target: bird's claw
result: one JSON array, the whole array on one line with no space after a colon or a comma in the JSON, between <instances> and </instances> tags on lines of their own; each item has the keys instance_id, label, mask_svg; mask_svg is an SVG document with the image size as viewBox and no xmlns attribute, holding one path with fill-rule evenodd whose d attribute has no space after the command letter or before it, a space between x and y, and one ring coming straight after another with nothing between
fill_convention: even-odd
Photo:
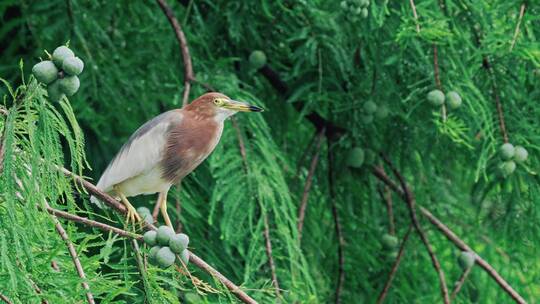
<instances>
[{"instance_id":1,"label":"bird's claw","mask_svg":"<svg viewBox=\"0 0 540 304\"><path fill-rule=\"evenodd\" d=\"M132 223L134 224L141 221L141 217L140 216L134 207L130 205L131 206L127 206L127 214L126 216L127 220L127 224Z\"/></svg>"}]
</instances>

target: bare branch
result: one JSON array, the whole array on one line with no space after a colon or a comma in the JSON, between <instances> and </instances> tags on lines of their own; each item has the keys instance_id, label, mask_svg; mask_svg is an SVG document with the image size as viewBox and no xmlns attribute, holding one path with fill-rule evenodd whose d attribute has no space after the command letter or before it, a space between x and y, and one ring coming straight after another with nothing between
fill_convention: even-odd
<instances>
[{"instance_id":1,"label":"bare branch","mask_svg":"<svg viewBox=\"0 0 540 304\"><path fill-rule=\"evenodd\" d=\"M393 265L388 278L382 291L377 299L377 304L383 303L384 300L391 286L393 280L400 264L404 251L406 244L408 240L413 227L412 225L411 225L404 236L399 250L398 255Z\"/></svg>"},{"instance_id":2,"label":"bare branch","mask_svg":"<svg viewBox=\"0 0 540 304\"><path fill-rule=\"evenodd\" d=\"M412 9L416 25L416 31L419 35L420 31L420 28L418 18L416 7L414 1L415 0L410 0L410 5Z\"/></svg>"},{"instance_id":3,"label":"bare branch","mask_svg":"<svg viewBox=\"0 0 540 304\"><path fill-rule=\"evenodd\" d=\"M328 162L328 183L330 192L330 196L331 208L334 221L335 225L335 229L336 235L338 239L338 278L336 287L335 292L335 303L338 304L340 303L340 297L343 286L345 280L345 276L344 263L345 265L343 248L345 244L344 238L342 232L336 201L336 196L334 184L334 155L331 149L331 143L330 139L327 140L328 150L327 154Z\"/></svg>"},{"instance_id":4,"label":"bare branch","mask_svg":"<svg viewBox=\"0 0 540 304\"><path fill-rule=\"evenodd\" d=\"M142 235L140 235L127 231L118 228L99 222L82 217L63 211L47 206L46 208L48 213L61 218L82 224L100 229L105 231L112 232L121 236L137 239L142 239Z\"/></svg>"},{"instance_id":5,"label":"bare branch","mask_svg":"<svg viewBox=\"0 0 540 304\"><path fill-rule=\"evenodd\" d=\"M190 260L193 264L216 278L223 284L239 299L245 303L258 303L254 300L237 286L195 254L190 251ZM58 167L63 173L73 178L77 183L81 185L89 192L108 204L113 209L123 214L127 213L125 207L109 195L101 191L94 185L75 174L64 168ZM144 228L150 230L156 230L157 228L152 225L145 225Z\"/></svg>"},{"instance_id":6,"label":"bare branch","mask_svg":"<svg viewBox=\"0 0 540 304\"><path fill-rule=\"evenodd\" d=\"M76 251L65 230L59 221L56 216L52 215L52 219L55 225L57 231L66 244L69 252L71 256L77 272L79 276L83 281L82 283L83 287L86 291L87 300L89 304L94 304L95 302L93 296L91 292L88 284L86 281L86 276L83 268L81 264ZM50 208L49 204L45 202L45 207Z\"/></svg>"},{"instance_id":7,"label":"bare branch","mask_svg":"<svg viewBox=\"0 0 540 304\"><path fill-rule=\"evenodd\" d=\"M443 90L442 85L440 79L440 75L438 59L438 50L437 46L433 43L433 54L434 68L434 72L435 82L438 89L442 91ZM446 106L444 102L441 107L441 111L443 120L443 122L446 121L447 117L446 110Z\"/></svg>"},{"instance_id":8,"label":"bare branch","mask_svg":"<svg viewBox=\"0 0 540 304\"><path fill-rule=\"evenodd\" d=\"M9 298L1 293L0 294L0 299L3 301L7 304L13 304L13 302L11 302Z\"/></svg>"},{"instance_id":9,"label":"bare branch","mask_svg":"<svg viewBox=\"0 0 540 304\"><path fill-rule=\"evenodd\" d=\"M463 251L468 251L474 253L476 257L475 262L481 267L496 281L499 286L509 294L516 302L521 304L526 302L498 273L491 265L480 256L470 247L463 241L449 228L439 220L430 212L426 208L420 207L420 210L423 215L440 231L451 241L459 248Z\"/></svg>"},{"instance_id":10,"label":"bare branch","mask_svg":"<svg viewBox=\"0 0 540 304\"><path fill-rule=\"evenodd\" d=\"M323 140L325 132L325 128L322 128L319 132L316 142L315 153L312 158L309 171L306 180L304 187L303 195L301 201L298 218L298 236L299 240L301 242L304 219L311 187L314 174L316 170L318 163L321 148L321 144Z\"/></svg>"},{"instance_id":11,"label":"bare branch","mask_svg":"<svg viewBox=\"0 0 540 304\"><path fill-rule=\"evenodd\" d=\"M191 81L195 78L193 71L192 63L186 38L182 29L171 8L170 8L165 0L156 0L172 26L175 33L176 39L178 40L184 64L184 84L183 101L183 105L186 105L188 102L191 85Z\"/></svg>"},{"instance_id":12,"label":"bare branch","mask_svg":"<svg viewBox=\"0 0 540 304\"><path fill-rule=\"evenodd\" d=\"M387 211L388 218L389 224L388 231L390 235L395 235L395 225L393 211L393 205L391 193L388 187L388 186L385 185L383 190L381 187L376 187L378 188L377 190L382 199L385 203Z\"/></svg>"},{"instance_id":13,"label":"bare branch","mask_svg":"<svg viewBox=\"0 0 540 304\"><path fill-rule=\"evenodd\" d=\"M448 291L444 275L439 262L430 244L428 239L419 222L417 216L416 211L414 194L410 190L401 174L393 165L388 158L382 155L384 160L391 169L398 179L405 194L405 200L409 209L410 217L414 226L426 248L431 259L433 265L437 273L439 278L441 291L443 298L445 304L449 304L450 302Z\"/></svg>"},{"instance_id":14,"label":"bare branch","mask_svg":"<svg viewBox=\"0 0 540 304\"><path fill-rule=\"evenodd\" d=\"M518 20L513 37L510 48L509 50L512 51L514 47L518 37L520 31L520 27L526 8L526 2L523 2L521 5Z\"/></svg>"},{"instance_id":15,"label":"bare branch","mask_svg":"<svg viewBox=\"0 0 540 304\"><path fill-rule=\"evenodd\" d=\"M466 268L462 273L460 277L454 286L454 288L450 296L451 301L453 301L459 292L463 285L466 279L470 273L474 265L474 264L470 267Z\"/></svg>"},{"instance_id":16,"label":"bare branch","mask_svg":"<svg viewBox=\"0 0 540 304\"><path fill-rule=\"evenodd\" d=\"M272 278L272 282L275 288L276 295L277 297L276 301L277 303L281 302L281 295L278 278L277 277L275 264L273 259L272 250L271 237L270 239L269 229L268 216L266 213L263 215L264 227L264 231L265 243L266 253L269 260L269 264L271 272Z\"/></svg>"}]
</instances>

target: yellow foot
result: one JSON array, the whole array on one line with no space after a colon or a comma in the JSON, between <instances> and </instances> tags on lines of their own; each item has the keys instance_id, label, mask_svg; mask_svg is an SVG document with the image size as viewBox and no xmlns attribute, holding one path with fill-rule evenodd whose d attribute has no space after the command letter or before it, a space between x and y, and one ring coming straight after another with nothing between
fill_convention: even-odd
<instances>
[{"instance_id":1,"label":"yellow foot","mask_svg":"<svg viewBox=\"0 0 540 304\"><path fill-rule=\"evenodd\" d=\"M132 223L134 224L141 221L141 218L134 207L130 203L127 198L119 189L115 187L115 191L120 197L122 202L126 208L127 210L126 220L127 220L126 224Z\"/></svg>"}]
</instances>

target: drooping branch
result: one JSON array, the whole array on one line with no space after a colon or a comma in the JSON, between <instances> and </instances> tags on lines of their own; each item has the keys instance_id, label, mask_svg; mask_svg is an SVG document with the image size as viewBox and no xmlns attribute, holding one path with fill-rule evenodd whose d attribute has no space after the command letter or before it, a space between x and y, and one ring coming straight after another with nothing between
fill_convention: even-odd
<instances>
[{"instance_id":1,"label":"drooping branch","mask_svg":"<svg viewBox=\"0 0 540 304\"><path fill-rule=\"evenodd\" d=\"M7 304L13 304L13 302L11 302L11 301L8 297L1 293L0 294L0 299Z\"/></svg>"},{"instance_id":2,"label":"drooping branch","mask_svg":"<svg viewBox=\"0 0 540 304\"><path fill-rule=\"evenodd\" d=\"M414 18L415 20L416 27L416 31L419 35L420 31L420 27L419 23L418 16L416 8L414 1L415 0L410 0L410 5L412 9Z\"/></svg>"},{"instance_id":3,"label":"drooping branch","mask_svg":"<svg viewBox=\"0 0 540 304\"><path fill-rule=\"evenodd\" d=\"M438 54L438 50L437 46L433 43L433 52L434 72L434 76L436 85L438 89L442 91L443 90L442 85L440 80L440 76ZM446 115L447 117L446 110L446 106L444 102L441 107L441 110L443 121L446 121Z\"/></svg>"},{"instance_id":4,"label":"drooping branch","mask_svg":"<svg viewBox=\"0 0 540 304\"><path fill-rule=\"evenodd\" d=\"M391 286L392 282L399 267L404 251L406 245L413 227L412 225L411 225L404 236L396 258L384 287L379 296L376 303L379 304L383 303L386 296Z\"/></svg>"},{"instance_id":5,"label":"drooping branch","mask_svg":"<svg viewBox=\"0 0 540 304\"><path fill-rule=\"evenodd\" d=\"M512 51L514 47L518 37L520 30L520 26L525 13L526 7L526 2L524 1L521 5L518 20L513 37L510 48L510 51Z\"/></svg>"},{"instance_id":6,"label":"drooping branch","mask_svg":"<svg viewBox=\"0 0 540 304\"><path fill-rule=\"evenodd\" d=\"M94 298L92 292L91 294L90 288L86 280L86 276L83 268L76 251L67 233L56 216L52 215L52 219L55 225L55 227L60 236L64 241L72 258L74 264L79 277L83 280L82 284L84 289L86 290L86 294L87 300L89 304L95 304ZM45 207L50 208L49 204L45 202Z\"/></svg>"},{"instance_id":7,"label":"drooping branch","mask_svg":"<svg viewBox=\"0 0 540 304\"><path fill-rule=\"evenodd\" d=\"M415 203L416 205L414 194L410 190L406 183L404 178L398 170L394 166L386 156L382 155L383 158L387 164L391 169L398 179L403 190L405 195L405 201L408 207L411 220L415 228L426 248L431 259L433 266L438 274L442 296L445 304L449 304L450 302L448 291L445 278L444 273L436 256L424 231L423 230L417 217Z\"/></svg>"},{"instance_id":8,"label":"drooping branch","mask_svg":"<svg viewBox=\"0 0 540 304\"><path fill-rule=\"evenodd\" d=\"M388 187L385 184L384 188L380 187L379 186L377 190L381 198L385 203L385 204L387 211L388 220L389 224L388 229L388 233L391 235L395 235L395 225L393 211L393 205L391 193Z\"/></svg>"},{"instance_id":9,"label":"drooping branch","mask_svg":"<svg viewBox=\"0 0 540 304\"><path fill-rule=\"evenodd\" d=\"M335 303L338 304L340 303L340 297L343 286L345 280L345 276L344 263L345 265L343 248L345 244L344 238L342 232L339 215L337 207L334 180L335 177L334 172L334 153L331 147L331 142L330 140L327 141L328 175L328 184L330 192L330 196L331 208L335 226L335 230L338 241L338 277L335 292Z\"/></svg>"},{"instance_id":10,"label":"drooping branch","mask_svg":"<svg viewBox=\"0 0 540 304\"><path fill-rule=\"evenodd\" d=\"M474 265L473 263L471 266L465 269L462 273L460 277L454 286L453 290L450 296L451 301L453 301L461 289L464 284Z\"/></svg>"},{"instance_id":11,"label":"drooping branch","mask_svg":"<svg viewBox=\"0 0 540 304\"><path fill-rule=\"evenodd\" d=\"M183 60L184 66L184 84L183 101L183 105L186 105L188 102L191 85L191 81L195 78L193 70L192 63L186 38L180 24L174 15L172 10L167 3L166 0L156 0L169 21L175 33L176 39L178 40Z\"/></svg>"},{"instance_id":12,"label":"drooping branch","mask_svg":"<svg viewBox=\"0 0 540 304\"><path fill-rule=\"evenodd\" d=\"M518 303L523 304L527 302L520 296L518 292L513 289L492 266L480 256L470 247L462 240L449 228L438 219L430 212L424 207L420 207L421 212L431 223L459 248L463 251L468 251L474 253L476 258L475 260L477 264L485 270L497 283L500 287L504 290Z\"/></svg>"},{"instance_id":13,"label":"drooping branch","mask_svg":"<svg viewBox=\"0 0 540 304\"><path fill-rule=\"evenodd\" d=\"M313 178L315 172L317 167L321 148L321 144L324 138L325 128L320 130L316 140L315 152L311 161L310 168L306 180L304 187L303 194L301 201L299 210L298 223L298 237L301 242L303 226L305 214L306 209Z\"/></svg>"}]
</instances>

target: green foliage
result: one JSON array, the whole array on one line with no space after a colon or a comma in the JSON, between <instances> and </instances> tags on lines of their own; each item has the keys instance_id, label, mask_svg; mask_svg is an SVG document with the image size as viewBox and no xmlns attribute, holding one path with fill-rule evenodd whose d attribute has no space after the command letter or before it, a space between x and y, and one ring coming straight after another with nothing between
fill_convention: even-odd
<instances>
[{"instance_id":1,"label":"green foliage","mask_svg":"<svg viewBox=\"0 0 540 304\"><path fill-rule=\"evenodd\" d=\"M275 301L264 232L268 226L277 276L285 303L332 303L338 276L338 243L330 201L328 149L336 155L335 200L345 242L343 246L345 281L341 297L343 303L373 302L383 287L396 253L382 250L381 237L389 227L387 211L377 189L381 184L371 175L367 164L382 164L373 152L384 151L410 183L418 204L431 210L488 262L529 302L540 297L539 279L540 207L539 167L540 131L538 127L540 86L539 10L530 0L513 43L522 1L492 1L436 0L416 1L417 20L408 1L331 1L239 0L168 1L186 34L196 78L235 99L249 101L268 110L261 114L236 115L239 132L228 121L220 143L209 159L169 194L169 213L190 238L190 249L263 304ZM51 217L36 207L44 204L120 227L121 217L89 204L88 195L54 167L59 165L96 180L126 139L144 122L165 110L181 107L184 78L181 54L170 24L155 2L129 1L9 1L0 3L0 75L2 83L0 107L10 110L0 121L0 134L4 134L4 161L0 184L0 291L16 303L39 303L43 297L51 303L83 302L85 293L64 242L55 230ZM140 271L140 261L131 240L61 220L81 259L93 295L102 303L233 303L238 300L213 278L190 265L189 271L208 285L197 285L172 267L162 269L149 262L147 271ZM423 245L413 232L385 303L440 303L437 276ZM32 66L65 41L85 63L78 92L68 99L60 92L58 79L46 88L31 76ZM297 215L313 152L308 148L316 130L305 116L313 112L345 129L337 141L323 141L309 196L301 243L298 239ZM508 295L476 265L455 303L508 303ZM450 287L461 275L456 247L421 219ZM506 179L500 174L502 143L495 94L500 98L510 142L524 146ZM437 47L442 92L458 91L462 105L454 110L447 95L449 109L445 115L425 97L436 88L433 49ZM250 60L253 50L263 50L266 62L288 86L287 92L276 90ZM397 196L393 196L396 234L399 242L410 224L408 209ZM347 166L347 155L355 146L366 152L364 165L353 170ZM138 206L154 207L155 197L141 196L132 201ZM143 245L139 254L154 258L160 248ZM203 87L193 83L191 100L205 91ZM246 161L242 158L238 135L245 145ZM60 270L49 267L54 260Z\"/></svg>"}]
</instances>

